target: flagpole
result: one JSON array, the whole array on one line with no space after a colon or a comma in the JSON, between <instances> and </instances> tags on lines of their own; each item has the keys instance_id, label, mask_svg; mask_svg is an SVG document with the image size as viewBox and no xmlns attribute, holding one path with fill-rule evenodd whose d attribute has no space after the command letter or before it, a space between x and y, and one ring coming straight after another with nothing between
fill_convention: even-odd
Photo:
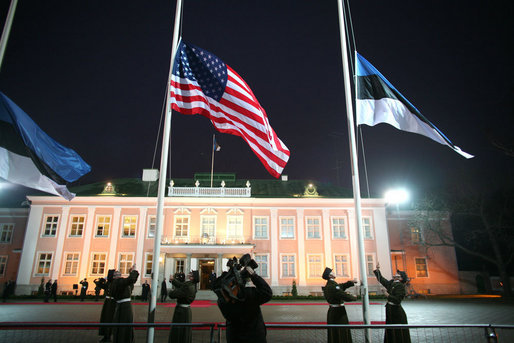
<instances>
[{"instance_id":1,"label":"flagpole","mask_svg":"<svg viewBox=\"0 0 514 343\"><path fill-rule=\"evenodd\" d=\"M210 186L212 189L213 185L213 176L214 158L214 153L216 149L215 144L215 134L213 134L212 149L211 166L211 175Z\"/></svg>"},{"instance_id":2,"label":"flagpole","mask_svg":"<svg viewBox=\"0 0 514 343\"><path fill-rule=\"evenodd\" d=\"M0 39L0 70L3 63L3 59L11 29L18 0L12 0L10 5L2 34L1 38Z\"/></svg>"},{"instance_id":3,"label":"flagpole","mask_svg":"<svg viewBox=\"0 0 514 343\"><path fill-rule=\"evenodd\" d=\"M350 75L348 61L347 47L345 27L342 3L342 0L338 0L338 8L340 31L340 35L342 58L344 82L349 138L351 158L352 180L356 216L356 222L358 237L359 270L361 281L361 292L363 316L363 321L365 325L369 325L369 301L367 275L366 269L365 258L364 237L362 227L361 198L356 144L353 114L352 96L351 91ZM369 330L365 330L366 342L370 341Z\"/></svg>"},{"instance_id":4,"label":"flagpole","mask_svg":"<svg viewBox=\"0 0 514 343\"><path fill-rule=\"evenodd\" d=\"M160 167L156 217L156 230L154 238L154 247L152 259L152 280L151 289L152 289L149 306L148 319L148 323L154 323L155 318L159 271L161 238L163 229L164 209L164 201L166 185L167 164L168 158L172 111L171 109L169 89L173 71L174 60L177 50L182 9L182 0L177 0L176 7L174 29L168 82L166 88L166 101L164 127ZM154 339L154 327L149 327L147 335L147 343L153 343Z\"/></svg>"}]
</instances>

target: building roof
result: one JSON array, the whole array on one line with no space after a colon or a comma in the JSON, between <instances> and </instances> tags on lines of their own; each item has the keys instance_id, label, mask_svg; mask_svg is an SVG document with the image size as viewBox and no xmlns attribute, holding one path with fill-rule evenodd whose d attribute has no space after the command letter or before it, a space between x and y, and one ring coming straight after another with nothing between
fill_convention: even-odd
<instances>
[{"instance_id":1,"label":"building roof","mask_svg":"<svg viewBox=\"0 0 514 343\"><path fill-rule=\"evenodd\" d=\"M250 184L252 197L267 198L313 197L326 198L353 198L352 191L341 187L335 186L330 183L326 183L306 180L290 180L286 181L278 180L255 180L235 179L231 181L223 179L226 188L233 187L239 187L244 188L249 180ZM130 178L109 180L112 185L114 190L108 195L113 195L127 197L144 197L148 196L153 197L157 196L158 182L145 182L140 179ZM70 191L77 194L77 196L97 196L104 192L107 182L104 181L75 187L70 187ZM180 179L173 179L174 187L194 187L196 180L200 181L200 187L210 187L210 180L191 179ZM220 187L220 181L213 181L213 187ZM169 180L167 180L167 185L169 185Z\"/></svg>"}]
</instances>

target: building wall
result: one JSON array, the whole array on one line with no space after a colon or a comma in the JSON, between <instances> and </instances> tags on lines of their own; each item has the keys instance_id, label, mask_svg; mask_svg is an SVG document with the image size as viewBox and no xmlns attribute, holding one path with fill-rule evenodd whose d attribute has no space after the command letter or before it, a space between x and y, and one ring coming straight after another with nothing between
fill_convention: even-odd
<instances>
[{"instance_id":1,"label":"building wall","mask_svg":"<svg viewBox=\"0 0 514 343\"><path fill-rule=\"evenodd\" d=\"M183 260L186 268L196 268L208 260L214 260L214 270L218 273L227 268L225 264L228 259L248 252L257 257L267 259L267 272L264 276L276 294L290 291L295 280L300 294L319 293L324 282L320 277L325 266L335 267L336 259L346 259L345 273L341 273L337 280L360 279L358 261L357 234L353 199L296 198L269 199L253 198L169 198L165 199L159 279L167 278ZM36 290L43 278L58 279L59 291L70 291L79 280L87 278L91 286L94 279L107 274L108 269L119 269L122 256L131 258L125 265L135 263L142 276L135 286L151 278L146 271L148 255L152 253L154 240L149 235L150 220L155 214L156 198L94 197L77 197L68 202L55 197L45 197L31 196L32 208L26 229L30 239L25 239L18 281L17 292L26 294ZM383 201L378 199L364 199L363 204L363 216L370 220L371 235L365 242L366 255L372 256L371 270L378 259L385 274L390 276L389 242L387 232L386 214ZM201 224L203 216L214 216L215 225L215 240L202 245ZM344 219L344 235L334 236L333 218ZM231 236L230 225L234 218L242 218L242 231ZM187 234L184 238L177 235L177 227L182 222L187 222ZM99 235L102 220L109 222L109 233L103 236ZM368 278L371 292L377 292L379 287L371 273ZM289 220L293 224L291 233L281 230L283 220ZM76 217L83 218L80 235L72 235L76 230ZM288 265L293 268L286 274L284 259L293 259ZM260 238L255 228L264 221L261 232ZM134 222L124 229L124 222L133 218ZM52 222L56 230L48 229L48 224ZM313 234L312 227L319 228L319 233ZM93 256L102 258L94 261Z\"/></svg>"},{"instance_id":2,"label":"building wall","mask_svg":"<svg viewBox=\"0 0 514 343\"><path fill-rule=\"evenodd\" d=\"M412 211L393 210L387 217L391 247L391 262L393 270L399 269L406 271L410 279L411 291L416 293L427 294L460 294L460 288L457 261L454 247L444 246L430 246L430 242L425 241L428 239L423 233L423 228L417 228L420 229L420 236L416 236L416 231L411 231L416 228L413 220L415 213ZM441 213L439 220L442 229L451 235L451 228L449 218L447 213ZM421 260L426 262L426 274L424 270L417 270L423 266L417 265L417 261ZM419 242L416 237L420 238Z\"/></svg>"},{"instance_id":3,"label":"building wall","mask_svg":"<svg viewBox=\"0 0 514 343\"><path fill-rule=\"evenodd\" d=\"M16 280L25 233L26 226L29 209L27 208L20 208L8 209L0 209L0 289L2 289L7 281L11 280L15 281Z\"/></svg>"}]
</instances>

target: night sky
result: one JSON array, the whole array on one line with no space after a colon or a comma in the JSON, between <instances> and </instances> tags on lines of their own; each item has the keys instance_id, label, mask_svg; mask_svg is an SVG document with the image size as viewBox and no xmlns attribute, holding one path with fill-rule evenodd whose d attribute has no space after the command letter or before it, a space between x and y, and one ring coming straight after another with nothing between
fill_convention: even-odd
<instances>
[{"instance_id":1,"label":"night sky","mask_svg":"<svg viewBox=\"0 0 514 343\"><path fill-rule=\"evenodd\" d=\"M514 6L512 1L375 1L351 1L351 10L357 48L379 71L456 145L477 157L467 160L446 147L422 136L399 131L390 126L362 127L371 192L380 197L387 188L398 186L409 188L415 196L433 188L444 188L457 182L473 185L514 181L514 160L493 146L491 142L496 139L512 146L514 121ZM0 75L0 89L37 122L55 140L77 151L92 166L92 171L74 184L81 184L125 177L140 178L144 168L151 168L157 139L159 143L154 168L159 166L161 137L157 138L169 68L175 1L96 1L37 1L19 0L18 6ZM351 188L351 177L336 1L226 0L184 0L183 39L217 55L243 77L267 112L272 127L291 152L291 159L283 172L291 179L312 179ZM173 113L171 138L171 178L191 178L195 172L210 172L213 127L207 118ZM235 172L240 179L272 179L242 138L217 133L217 140L222 148L215 156L215 172ZM2 23L10 1L4 0L0 6ZM366 178L361 174L364 195Z\"/></svg>"}]
</instances>

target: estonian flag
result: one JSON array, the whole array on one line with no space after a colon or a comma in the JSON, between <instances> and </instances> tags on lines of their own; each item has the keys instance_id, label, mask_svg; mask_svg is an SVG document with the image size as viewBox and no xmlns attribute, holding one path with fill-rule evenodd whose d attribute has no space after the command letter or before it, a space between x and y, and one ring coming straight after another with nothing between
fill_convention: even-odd
<instances>
[{"instance_id":1,"label":"estonian flag","mask_svg":"<svg viewBox=\"0 0 514 343\"><path fill-rule=\"evenodd\" d=\"M75 195L69 192L65 185L68 182L73 182L91 170L90 166L73 150L65 147L58 143L50 137L20 108L0 91L0 177L8 181L64 197L70 201Z\"/></svg>"},{"instance_id":2,"label":"estonian flag","mask_svg":"<svg viewBox=\"0 0 514 343\"><path fill-rule=\"evenodd\" d=\"M357 53L357 96L356 103L357 125L365 124L371 126L381 123L386 123L391 125L400 130L416 133L426 136L441 144L447 145L456 152L468 159L474 156L462 151L459 147L455 146L441 131L418 111L382 74L365 59L361 55Z\"/></svg>"}]
</instances>

